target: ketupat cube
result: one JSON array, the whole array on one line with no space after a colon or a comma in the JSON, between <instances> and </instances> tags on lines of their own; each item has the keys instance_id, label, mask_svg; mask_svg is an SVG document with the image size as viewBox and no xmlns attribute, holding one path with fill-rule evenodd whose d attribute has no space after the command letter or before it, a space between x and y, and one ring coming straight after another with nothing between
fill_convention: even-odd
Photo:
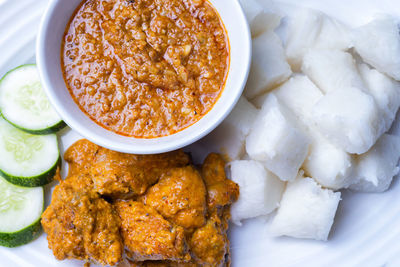
<instances>
[{"instance_id":1,"label":"ketupat cube","mask_svg":"<svg viewBox=\"0 0 400 267\"><path fill-rule=\"evenodd\" d=\"M272 31L279 26L281 20L281 16L272 10L270 9L272 2L267 1L270 3L264 5L260 4L257 0L240 0L240 3L243 9L250 27L252 36L255 37L262 33L266 31ZM268 5L268 9L264 8Z\"/></svg>"},{"instance_id":2,"label":"ketupat cube","mask_svg":"<svg viewBox=\"0 0 400 267\"><path fill-rule=\"evenodd\" d=\"M280 103L274 94L270 94L264 103L261 110L254 122L249 135L246 139L246 151L252 159L262 161L268 169L284 181L294 180L300 167L304 161L307 154L310 141L308 136L304 133L304 129L298 124L294 115L285 107Z\"/></svg>"},{"instance_id":3,"label":"ketupat cube","mask_svg":"<svg viewBox=\"0 0 400 267\"><path fill-rule=\"evenodd\" d=\"M325 93L331 92L338 89L350 87L356 87L365 92L364 84L358 71L356 63L351 54L339 50L321 49L317 49L315 50L311 50L305 54L302 67L302 71Z\"/></svg>"},{"instance_id":4,"label":"ketupat cube","mask_svg":"<svg viewBox=\"0 0 400 267\"><path fill-rule=\"evenodd\" d=\"M226 155L229 159L234 160L241 158L244 154L245 150L244 142L246 137L249 133L253 122L259 111L243 97L241 97L229 116L212 132L200 141L200 143L205 143L209 146L217 148L222 154Z\"/></svg>"},{"instance_id":5,"label":"ketupat cube","mask_svg":"<svg viewBox=\"0 0 400 267\"><path fill-rule=\"evenodd\" d=\"M389 130L396 116L396 114L400 106L400 82L398 82L381 73L375 69L371 69L368 65L364 64L360 64L359 67L360 73L365 83L367 88L370 95L374 98L377 105L380 110L380 118L385 122L383 131L385 132Z\"/></svg>"},{"instance_id":6,"label":"ketupat cube","mask_svg":"<svg viewBox=\"0 0 400 267\"><path fill-rule=\"evenodd\" d=\"M248 99L251 99L268 91L269 91L289 78L292 73L290 67L287 62L280 38L273 32L265 32L253 40L253 50L252 63L248 81L245 89L244 94Z\"/></svg>"},{"instance_id":7,"label":"ketupat cube","mask_svg":"<svg viewBox=\"0 0 400 267\"><path fill-rule=\"evenodd\" d=\"M311 9L303 8L298 10L294 16L289 19L288 24L288 36L286 44L286 53L289 63L294 71L300 71L304 54L312 47L320 33L322 25L322 16L320 12L317 12Z\"/></svg>"},{"instance_id":8,"label":"ketupat cube","mask_svg":"<svg viewBox=\"0 0 400 267\"><path fill-rule=\"evenodd\" d=\"M308 125L311 120L311 112L313 107L319 100L323 95L319 89L309 80L307 76L301 75L296 75L290 79L277 89L274 93L281 103L282 103L292 111L303 123L303 124Z\"/></svg>"},{"instance_id":9,"label":"ketupat cube","mask_svg":"<svg viewBox=\"0 0 400 267\"><path fill-rule=\"evenodd\" d=\"M314 128L310 128L309 132L312 137L312 144L311 142L309 153L302 167L307 176L311 177L324 187L336 190L343 188L346 188L354 181L352 173L353 169L353 159L351 155L334 145L323 136Z\"/></svg>"},{"instance_id":10,"label":"ketupat cube","mask_svg":"<svg viewBox=\"0 0 400 267\"><path fill-rule=\"evenodd\" d=\"M398 22L392 17L388 15L376 19L365 25L358 28L353 31L353 40L354 46L357 52L362 58L364 61L374 67L381 72L385 73L396 80L400 81L400 38Z\"/></svg>"},{"instance_id":11,"label":"ketupat cube","mask_svg":"<svg viewBox=\"0 0 400 267\"><path fill-rule=\"evenodd\" d=\"M269 214L278 207L285 184L285 183L280 180L273 174L264 168L264 166L259 162L251 160L241 160L239 161L234 161L230 163L231 175L231 179L240 186L240 194L239 198L231 207L231 215L232 221L236 224L241 225L241 220L255 217Z\"/></svg>"},{"instance_id":12,"label":"ketupat cube","mask_svg":"<svg viewBox=\"0 0 400 267\"><path fill-rule=\"evenodd\" d=\"M295 15L289 19L288 28L288 38L286 46L286 53L290 64L295 71L300 71L304 55L310 50L317 49L336 49L344 51L352 47L350 31L345 25L317 10L302 8Z\"/></svg>"},{"instance_id":13,"label":"ketupat cube","mask_svg":"<svg viewBox=\"0 0 400 267\"><path fill-rule=\"evenodd\" d=\"M320 99L313 109L312 116L314 122L318 130L334 144L349 153L356 154L362 154L369 150L376 141L383 133L383 123L379 117L379 111L373 98L355 87L347 87L330 92Z\"/></svg>"},{"instance_id":14,"label":"ketupat cube","mask_svg":"<svg viewBox=\"0 0 400 267\"><path fill-rule=\"evenodd\" d=\"M400 157L400 137L392 135L384 134L372 148L366 153L357 157L356 160L357 164L356 165L355 177L359 180L357 183L350 186L350 189L357 191L368 192L382 192L388 189L394 176L398 174L399 170L398 164Z\"/></svg>"},{"instance_id":15,"label":"ketupat cube","mask_svg":"<svg viewBox=\"0 0 400 267\"><path fill-rule=\"evenodd\" d=\"M258 109L243 97L241 97L235 107L230 114L225 120L224 123L228 123L232 125L239 130L242 136L245 137L248 135L252 126L253 122L259 111Z\"/></svg>"},{"instance_id":16,"label":"ketupat cube","mask_svg":"<svg viewBox=\"0 0 400 267\"><path fill-rule=\"evenodd\" d=\"M347 153L334 145L321 135L312 123L312 110L314 106L323 96L320 90L305 76L301 75L296 75L276 90L274 92L280 102L289 108L299 119L303 124L307 126L307 132L311 138L311 143L308 155L303 165L303 168L309 176L313 178L322 185L329 188L336 189L347 187L349 184L352 167L352 157Z\"/></svg>"},{"instance_id":17,"label":"ketupat cube","mask_svg":"<svg viewBox=\"0 0 400 267\"><path fill-rule=\"evenodd\" d=\"M322 23L321 30L313 46L314 48L321 49L337 49L345 51L352 47L351 34L350 30L347 26L331 17L324 14L322 14L323 18L322 19Z\"/></svg>"},{"instance_id":18,"label":"ketupat cube","mask_svg":"<svg viewBox=\"0 0 400 267\"><path fill-rule=\"evenodd\" d=\"M279 209L270 226L271 233L276 236L288 236L298 238L303 238L321 240L326 241L333 223L337 208L340 200L341 192L336 193L328 189L322 189L313 179L309 178L298 177L296 180L288 183L282 197Z\"/></svg>"}]
</instances>

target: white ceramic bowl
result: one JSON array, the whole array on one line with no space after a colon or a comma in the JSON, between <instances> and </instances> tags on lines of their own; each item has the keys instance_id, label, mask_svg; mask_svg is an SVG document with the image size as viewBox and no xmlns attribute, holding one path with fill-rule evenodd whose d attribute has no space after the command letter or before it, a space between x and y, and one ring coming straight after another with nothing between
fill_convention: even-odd
<instances>
[{"instance_id":1,"label":"white ceramic bowl","mask_svg":"<svg viewBox=\"0 0 400 267\"><path fill-rule=\"evenodd\" d=\"M209 0L219 13L226 27L230 43L230 66L225 88L212 109L202 118L197 122L189 127L172 135L150 139L146 139L122 136L103 128L90 119L75 103L65 85L60 64L61 44L66 26L73 13L82 0L51 0L42 19L37 41L37 62L43 86L52 104L64 121L73 129L89 140L101 146L121 152L143 154L160 153L177 149L193 143L210 132L223 121L235 105L243 90L249 71L251 56L251 36L245 16L237 0Z\"/></svg>"}]
</instances>

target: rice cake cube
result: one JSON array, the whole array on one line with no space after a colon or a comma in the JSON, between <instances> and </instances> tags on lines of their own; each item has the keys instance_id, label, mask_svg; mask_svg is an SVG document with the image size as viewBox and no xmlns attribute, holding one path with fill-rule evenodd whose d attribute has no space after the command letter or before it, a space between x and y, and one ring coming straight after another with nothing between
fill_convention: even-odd
<instances>
[{"instance_id":1,"label":"rice cake cube","mask_svg":"<svg viewBox=\"0 0 400 267\"><path fill-rule=\"evenodd\" d=\"M253 123L254 119L257 115L259 111L259 110L245 98L244 97L240 97L235 107L230 114L224 121L224 123L228 123L228 124L232 125L239 130L242 136L246 137L249 133Z\"/></svg>"},{"instance_id":2,"label":"rice cake cube","mask_svg":"<svg viewBox=\"0 0 400 267\"><path fill-rule=\"evenodd\" d=\"M231 207L231 218L234 223L241 226L241 220L269 214L278 207L285 184L273 174L264 168L264 166L259 162L252 160L240 160L229 163L231 172L231 179L240 186L240 194L239 198Z\"/></svg>"},{"instance_id":3,"label":"rice cake cube","mask_svg":"<svg viewBox=\"0 0 400 267\"><path fill-rule=\"evenodd\" d=\"M265 93L252 99L251 101L250 99L251 102L256 108L261 109L262 106L265 101L269 95L269 92Z\"/></svg>"},{"instance_id":4,"label":"rice cake cube","mask_svg":"<svg viewBox=\"0 0 400 267\"><path fill-rule=\"evenodd\" d=\"M300 71L302 64L304 55L310 50L317 49L333 49L345 51L352 47L351 34L349 28L345 25L321 12L316 10L305 8L303 8L298 10L294 16L289 17L288 28L288 35L286 47L286 52L289 63L294 71Z\"/></svg>"},{"instance_id":5,"label":"rice cake cube","mask_svg":"<svg viewBox=\"0 0 400 267\"><path fill-rule=\"evenodd\" d=\"M296 75L276 90L274 93L280 101L292 111L307 128L307 132L311 138L311 143L308 156L307 156L302 168L308 175L316 180L322 185L329 188L336 189L347 187L349 183L352 166L352 157L347 153L334 145L321 135L312 123L312 110L314 106L323 96L320 90L304 75Z\"/></svg>"},{"instance_id":6,"label":"rice cake cube","mask_svg":"<svg viewBox=\"0 0 400 267\"><path fill-rule=\"evenodd\" d=\"M316 50L311 50L305 54L302 67L302 71L325 93L331 92L338 89L348 87L356 87L365 91L365 86L359 73L354 59L351 54L340 50L320 49L314 49Z\"/></svg>"},{"instance_id":7,"label":"rice cake cube","mask_svg":"<svg viewBox=\"0 0 400 267\"><path fill-rule=\"evenodd\" d=\"M334 145L321 134L319 132L315 127L310 127L309 132L312 137L312 144L311 142L309 153L302 167L302 168L307 176L311 177L324 187L336 190L346 188L354 181L353 172L354 165L352 156L340 148Z\"/></svg>"},{"instance_id":8,"label":"rice cake cube","mask_svg":"<svg viewBox=\"0 0 400 267\"><path fill-rule=\"evenodd\" d=\"M322 21L321 30L314 44L313 43L313 48L320 49L337 49L345 51L352 47L351 35L351 31L347 26L335 19L324 14L322 14Z\"/></svg>"},{"instance_id":9,"label":"rice cake cube","mask_svg":"<svg viewBox=\"0 0 400 267\"><path fill-rule=\"evenodd\" d=\"M310 140L296 120L295 116L285 107L279 102L275 95L271 93L264 103L260 112L255 120L249 135L246 139L246 151L252 159L262 161L268 169L284 181L295 180L299 169L307 156Z\"/></svg>"},{"instance_id":10,"label":"rice cake cube","mask_svg":"<svg viewBox=\"0 0 400 267\"><path fill-rule=\"evenodd\" d=\"M253 122L259 111L242 96L235 107L227 118L212 132L200 141L199 143L216 148L229 159L232 160L240 159L244 155L245 149L244 143L246 137L249 133Z\"/></svg>"},{"instance_id":11,"label":"rice cake cube","mask_svg":"<svg viewBox=\"0 0 400 267\"><path fill-rule=\"evenodd\" d=\"M322 92L311 82L307 76L303 75L297 75L291 78L276 90L274 92L279 101L287 107L307 126L311 120L311 114L313 106L320 100L323 96Z\"/></svg>"},{"instance_id":12,"label":"rice cake cube","mask_svg":"<svg viewBox=\"0 0 400 267\"><path fill-rule=\"evenodd\" d=\"M334 192L328 189L324 189L311 178L298 177L296 180L288 183L281 200L279 209L270 226L270 232L276 236L286 236L300 238L312 239L326 241L330 232L341 196L340 192Z\"/></svg>"},{"instance_id":13,"label":"rice cake cube","mask_svg":"<svg viewBox=\"0 0 400 267\"><path fill-rule=\"evenodd\" d=\"M375 69L371 69L368 65L364 64L360 64L359 68L361 76L363 79L370 94L374 99L377 105L380 110L380 117L384 122L384 127L383 131L385 132L389 130L396 116L396 114L400 106L400 83L381 73Z\"/></svg>"},{"instance_id":14,"label":"rice cake cube","mask_svg":"<svg viewBox=\"0 0 400 267\"><path fill-rule=\"evenodd\" d=\"M352 36L355 49L365 62L369 64L381 72L385 73L396 80L400 81L400 38L398 22L393 17L386 15L376 19L367 24L360 27L354 30Z\"/></svg>"},{"instance_id":15,"label":"rice cake cube","mask_svg":"<svg viewBox=\"0 0 400 267\"><path fill-rule=\"evenodd\" d=\"M357 191L368 192L383 192L388 189L392 181L393 177L399 173L399 167L398 165L400 157L400 137L394 135L384 134L372 148L366 153L356 157L356 168L355 175L358 179L358 182L350 186L350 189Z\"/></svg>"},{"instance_id":16,"label":"rice cake cube","mask_svg":"<svg viewBox=\"0 0 400 267\"><path fill-rule=\"evenodd\" d=\"M250 27L252 37L256 37L262 33L266 31L272 31L279 26L282 17L270 7L273 6L272 1L266 1L269 3L260 3L255 0L240 0L240 3L243 9Z\"/></svg>"},{"instance_id":17,"label":"rice cake cube","mask_svg":"<svg viewBox=\"0 0 400 267\"><path fill-rule=\"evenodd\" d=\"M320 99L314 107L312 111L312 118L318 130L334 144L349 153L356 154L362 154L369 150L383 132L383 123L379 117L379 111L373 98L355 87L346 87L329 92Z\"/></svg>"},{"instance_id":18,"label":"rice cake cube","mask_svg":"<svg viewBox=\"0 0 400 267\"><path fill-rule=\"evenodd\" d=\"M292 70L297 72L301 69L303 57L307 52L315 43L321 31L322 24L323 18L321 13L311 9L303 8L298 10L294 16L289 17L288 24L287 38L286 47L286 53L289 63L292 68Z\"/></svg>"},{"instance_id":19,"label":"rice cake cube","mask_svg":"<svg viewBox=\"0 0 400 267\"><path fill-rule=\"evenodd\" d=\"M244 94L248 99L252 99L259 95L267 92L274 88L288 79L292 73L289 65L286 60L285 53L281 41L276 33L267 31L262 34L253 40L253 51L251 68Z\"/></svg>"}]
</instances>

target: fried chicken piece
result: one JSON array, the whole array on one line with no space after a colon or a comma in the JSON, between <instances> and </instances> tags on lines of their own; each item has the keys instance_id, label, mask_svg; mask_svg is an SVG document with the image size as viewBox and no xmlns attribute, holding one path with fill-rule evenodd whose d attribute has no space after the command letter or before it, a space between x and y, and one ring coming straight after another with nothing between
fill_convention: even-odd
<instances>
[{"instance_id":1,"label":"fried chicken piece","mask_svg":"<svg viewBox=\"0 0 400 267\"><path fill-rule=\"evenodd\" d=\"M206 225L200 228L196 229L191 238L189 243L194 260L201 266L229 266L230 259L229 258L229 242L224 225L219 216L215 213L216 214L211 215L207 221Z\"/></svg>"},{"instance_id":2,"label":"fried chicken piece","mask_svg":"<svg viewBox=\"0 0 400 267\"><path fill-rule=\"evenodd\" d=\"M209 213L211 213L216 209L220 209L231 204L237 200L239 195L239 186L231 180L227 179L225 171L225 164L226 164L221 155L212 153L207 156L204 162L202 168L202 175L205 182L207 188L208 196L207 202Z\"/></svg>"},{"instance_id":3,"label":"fried chicken piece","mask_svg":"<svg viewBox=\"0 0 400 267\"><path fill-rule=\"evenodd\" d=\"M98 151L101 147L85 139L82 139L77 141L72 145L68 148L64 154L64 159L69 165L69 171L68 175L70 176L76 174L87 173L91 166L95 158Z\"/></svg>"},{"instance_id":4,"label":"fried chicken piece","mask_svg":"<svg viewBox=\"0 0 400 267\"><path fill-rule=\"evenodd\" d=\"M197 170L192 166L188 166L186 167L171 169L161 177L158 183L151 187L141 199L144 204L152 207L160 213L165 218L170 221L187 229L192 229L200 227L205 224L206 206L206 189L202 178Z\"/></svg>"},{"instance_id":5,"label":"fried chicken piece","mask_svg":"<svg viewBox=\"0 0 400 267\"><path fill-rule=\"evenodd\" d=\"M156 260L173 260L186 261L190 260L190 255L188 254L186 241L184 235L184 230L182 227L173 225L162 217L158 212L151 207L135 201L123 201L119 200L114 205L121 219L121 233L126 250L127 255L130 259L135 261Z\"/></svg>"},{"instance_id":6,"label":"fried chicken piece","mask_svg":"<svg viewBox=\"0 0 400 267\"><path fill-rule=\"evenodd\" d=\"M151 155L136 155L120 153L103 148L101 148L97 154L90 170L90 174L94 183L96 191L103 195L108 195L112 197L125 198L135 195L140 195L145 193L148 187L156 183L162 174L171 168L185 166L190 163L189 156L181 150L167 153Z\"/></svg>"},{"instance_id":7,"label":"fried chicken piece","mask_svg":"<svg viewBox=\"0 0 400 267\"><path fill-rule=\"evenodd\" d=\"M127 154L109 150L96 145L84 139L82 139L73 144L66 152L64 158L69 164L70 174L81 173L88 173L93 180L94 190L102 195L106 195L115 198L127 198L139 195L144 194L148 187L156 183L162 174L171 168L187 166L190 162L190 157L181 150L161 154L149 155L139 155Z\"/></svg>"},{"instance_id":8,"label":"fried chicken piece","mask_svg":"<svg viewBox=\"0 0 400 267\"><path fill-rule=\"evenodd\" d=\"M189 241L192 254L196 262L204 266L230 266L229 241L227 237L228 221L230 217L230 205L238 199L239 193L239 186L231 180L227 179L225 171L225 162L220 154L210 153L204 161L202 168L202 175L207 188L207 196L208 218L205 226L196 230Z\"/></svg>"},{"instance_id":9,"label":"fried chicken piece","mask_svg":"<svg viewBox=\"0 0 400 267\"><path fill-rule=\"evenodd\" d=\"M123 249L122 240L119 233L119 218L113 209L112 205L107 202L96 193L91 190L92 184L90 177L83 175L73 175L54 188L51 205L43 213L41 222L44 230L47 234L49 248L53 250L55 257L60 260L71 258L89 261L99 264L106 265L114 265L121 260Z\"/></svg>"}]
</instances>

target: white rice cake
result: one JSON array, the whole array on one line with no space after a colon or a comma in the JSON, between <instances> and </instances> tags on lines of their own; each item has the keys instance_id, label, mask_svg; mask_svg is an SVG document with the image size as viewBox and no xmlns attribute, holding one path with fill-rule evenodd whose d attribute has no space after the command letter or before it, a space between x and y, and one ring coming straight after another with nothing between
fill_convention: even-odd
<instances>
[{"instance_id":1,"label":"white rice cake","mask_svg":"<svg viewBox=\"0 0 400 267\"><path fill-rule=\"evenodd\" d=\"M239 160L230 163L231 179L240 186L240 193L239 198L231 207L231 218L234 223L241 226L241 220L260 216L269 214L278 207L285 185L285 183L280 180L273 174L264 168L264 166L259 162L251 160Z\"/></svg>"},{"instance_id":2,"label":"white rice cake","mask_svg":"<svg viewBox=\"0 0 400 267\"><path fill-rule=\"evenodd\" d=\"M388 189L394 176L398 174L399 170L398 164L400 157L400 137L392 135L384 134L372 148L366 153L357 157L357 164L355 176L359 179L357 183L350 186L350 189L357 191L368 192L382 192Z\"/></svg>"},{"instance_id":3,"label":"white rice cake","mask_svg":"<svg viewBox=\"0 0 400 267\"><path fill-rule=\"evenodd\" d=\"M396 80L400 81L400 38L398 21L388 15L386 15L358 28L353 31L353 41L355 49L365 62L371 65L381 72L385 73Z\"/></svg>"},{"instance_id":4,"label":"white rice cake","mask_svg":"<svg viewBox=\"0 0 400 267\"><path fill-rule=\"evenodd\" d=\"M368 65L364 64L360 64L359 67L360 73L369 92L371 96L373 96L377 105L380 110L380 117L384 122L384 127L383 131L385 132L389 130L396 116L396 114L400 106L400 83L381 73L375 69L371 69Z\"/></svg>"},{"instance_id":5,"label":"white rice cake","mask_svg":"<svg viewBox=\"0 0 400 267\"><path fill-rule=\"evenodd\" d=\"M347 153L334 145L321 135L312 122L312 110L314 106L323 96L320 90L304 75L296 75L276 90L274 93L281 103L285 104L299 119L303 124L307 126L307 132L311 138L311 143L308 156L307 156L302 168L308 175L317 181L322 185L328 188L337 189L349 186L350 175L352 168L352 157Z\"/></svg>"},{"instance_id":6,"label":"white rice cake","mask_svg":"<svg viewBox=\"0 0 400 267\"><path fill-rule=\"evenodd\" d=\"M369 150L372 146L383 133L383 123L379 117L379 111L373 98L355 87L344 87L328 93L320 99L313 109L312 116L314 122L318 130L334 144L349 153L356 154L362 154Z\"/></svg>"},{"instance_id":7,"label":"white rice cake","mask_svg":"<svg viewBox=\"0 0 400 267\"><path fill-rule=\"evenodd\" d=\"M302 67L302 71L325 93L331 92L340 88L355 87L365 91L365 86L359 73L354 59L351 54L340 50L320 49L314 49L305 54Z\"/></svg>"},{"instance_id":8,"label":"white rice cake","mask_svg":"<svg viewBox=\"0 0 400 267\"><path fill-rule=\"evenodd\" d=\"M311 9L303 8L297 11L295 15L289 18L288 22L288 26L286 48L286 53L289 63L294 71L298 72L301 68L303 57L311 47L312 47L320 33L323 19L322 18L321 13Z\"/></svg>"},{"instance_id":9,"label":"white rice cake","mask_svg":"<svg viewBox=\"0 0 400 267\"><path fill-rule=\"evenodd\" d=\"M345 51L352 47L351 35L351 31L347 26L333 18L326 15L322 13L322 23L321 30L312 48L321 49L337 49Z\"/></svg>"},{"instance_id":10,"label":"white rice cake","mask_svg":"<svg viewBox=\"0 0 400 267\"><path fill-rule=\"evenodd\" d=\"M270 9L271 8L266 9L264 5L260 4L257 0L240 0L240 3L243 9L249 24L252 36L255 37L266 31L272 31L279 26L282 17L277 13ZM268 1L268 7L272 6L272 1Z\"/></svg>"},{"instance_id":11,"label":"white rice cake","mask_svg":"<svg viewBox=\"0 0 400 267\"><path fill-rule=\"evenodd\" d=\"M251 100L250 101L256 108L261 109L261 108L263 104L267 98L269 94L269 92L263 94L259 96L258 96Z\"/></svg>"},{"instance_id":12,"label":"white rice cake","mask_svg":"<svg viewBox=\"0 0 400 267\"><path fill-rule=\"evenodd\" d=\"M303 75L296 75L291 78L276 90L274 92L279 101L291 110L303 123L303 124L308 125L312 119L311 114L313 106L324 96L319 89L311 82L307 76Z\"/></svg>"},{"instance_id":13,"label":"white rice cake","mask_svg":"<svg viewBox=\"0 0 400 267\"><path fill-rule=\"evenodd\" d=\"M208 146L218 148L219 151L231 160L235 160L241 158L245 152L245 148L244 144L246 136L249 134L253 122L259 111L243 97L241 97L229 116L212 132L200 141Z\"/></svg>"},{"instance_id":14,"label":"white rice cake","mask_svg":"<svg viewBox=\"0 0 400 267\"><path fill-rule=\"evenodd\" d=\"M309 130L312 140L309 153L302 167L307 176L311 177L324 187L336 190L348 187L353 181L353 159L351 155L334 145L314 128L310 128Z\"/></svg>"},{"instance_id":15,"label":"white rice cake","mask_svg":"<svg viewBox=\"0 0 400 267\"><path fill-rule=\"evenodd\" d=\"M285 107L279 102L274 94L270 94L264 103L260 112L255 120L249 135L246 139L246 151L252 159L262 161L268 169L284 181L295 180L299 169L307 156L310 140L296 120L295 116Z\"/></svg>"},{"instance_id":16,"label":"white rice cake","mask_svg":"<svg viewBox=\"0 0 400 267\"><path fill-rule=\"evenodd\" d=\"M288 236L298 238L303 238L321 240L326 241L333 223L336 212L341 196L340 192L334 192L328 189L323 189L312 178L306 178L300 177L293 181L288 183L280 204L280 207L270 226L271 233L276 236Z\"/></svg>"},{"instance_id":17,"label":"white rice cake","mask_svg":"<svg viewBox=\"0 0 400 267\"><path fill-rule=\"evenodd\" d=\"M300 71L304 55L310 50L315 49L337 49L345 51L352 46L350 32L347 26L321 12L311 9L303 8L298 10L294 16L289 18L288 27L288 37L286 47L286 52L288 60L294 71Z\"/></svg>"},{"instance_id":18,"label":"white rice cake","mask_svg":"<svg viewBox=\"0 0 400 267\"><path fill-rule=\"evenodd\" d=\"M281 40L279 38L274 32L265 32L253 40L253 51L251 68L248 81L244 93L249 100L268 91L274 88L288 79L292 73L290 67L287 62Z\"/></svg>"}]
</instances>

